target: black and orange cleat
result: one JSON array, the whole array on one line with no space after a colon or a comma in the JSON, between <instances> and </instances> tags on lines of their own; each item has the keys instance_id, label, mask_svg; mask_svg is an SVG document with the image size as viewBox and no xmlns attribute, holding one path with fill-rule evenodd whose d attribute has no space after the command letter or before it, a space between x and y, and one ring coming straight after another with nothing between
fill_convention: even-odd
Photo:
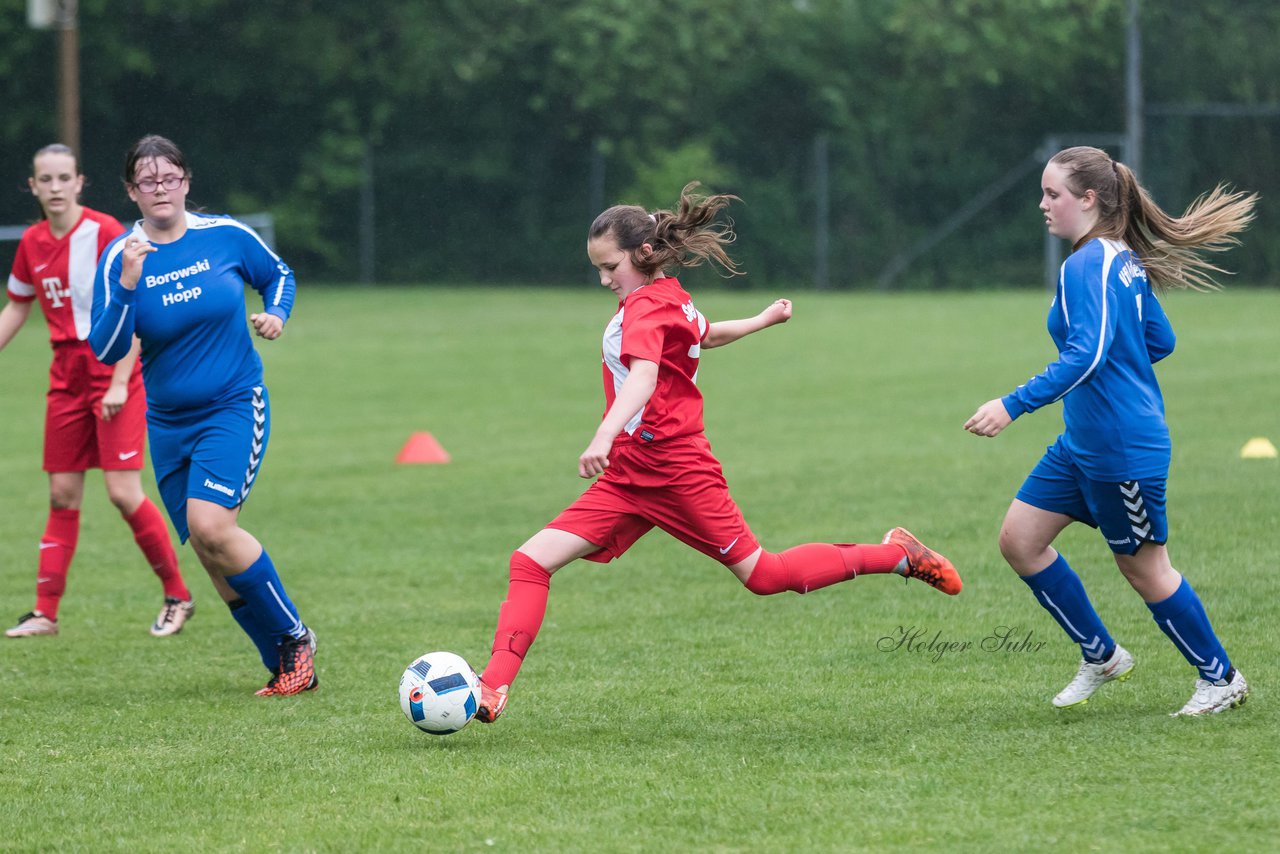
<instances>
[{"instance_id":1,"label":"black and orange cleat","mask_svg":"<svg viewBox=\"0 0 1280 854\"><path fill-rule=\"evenodd\" d=\"M909 578L916 578L949 595L956 595L962 590L962 581L956 569L948 559L926 547L921 541L904 528L896 527L889 531L883 539L883 544L902 546L906 553L906 557L894 571L899 574Z\"/></svg>"},{"instance_id":2,"label":"black and orange cleat","mask_svg":"<svg viewBox=\"0 0 1280 854\"><path fill-rule=\"evenodd\" d=\"M312 630L308 629L302 638L287 637L280 647L281 661L279 669L262 689L256 692L256 696L286 696L312 690L318 687L318 676L315 670L314 659L316 648L316 638Z\"/></svg>"},{"instance_id":3,"label":"black and orange cleat","mask_svg":"<svg viewBox=\"0 0 1280 854\"><path fill-rule=\"evenodd\" d=\"M502 713L508 698L507 689L493 689L481 679L480 683L481 689L481 698L476 715L476 719L484 723L493 723Z\"/></svg>"}]
</instances>

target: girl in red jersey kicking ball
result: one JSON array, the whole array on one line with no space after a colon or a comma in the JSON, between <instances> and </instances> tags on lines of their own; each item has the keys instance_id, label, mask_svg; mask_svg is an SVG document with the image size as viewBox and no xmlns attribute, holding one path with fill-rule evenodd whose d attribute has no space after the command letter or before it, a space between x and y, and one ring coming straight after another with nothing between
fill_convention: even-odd
<instances>
[{"instance_id":1,"label":"girl in red jersey kicking ball","mask_svg":"<svg viewBox=\"0 0 1280 854\"><path fill-rule=\"evenodd\" d=\"M712 261L735 275L738 269L723 247L734 239L730 224L717 223L716 217L736 196L693 196L694 182L684 188L676 211L648 211L636 206L613 206L598 216L590 228L587 250L602 285L616 294L620 305L603 333L603 368L606 414L578 462L579 476L596 481L576 501L511 555L508 594L500 609L492 654L481 676L482 696L477 718L490 724L502 713L510 687L543 621L552 573L579 558L605 563L619 556L655 526L724 565L754 594L769 595L791 590L801 594L865 574L892 573L917 578L952 596L961 590L961 580L951 563L901 528L890 530L880 545L810 543L775 553L762 549L732 498L703 430L703 399L695 384L702 349L722 346L791 318L791 301L778 299L755 317L710 323L695 307L691 297L666 270Z\"/></svg>"},{"instance_id":2,"label":"girl in red jersey kicking ball","mask_svg":"<svg viewBox=\"0 0 1280 854\"><path fill-rule=\"evenodd\" d=\"M10 342L28 318L37 298L47 320L53 352L45 425L44 468L49 474L50 510L40 548L35 607L4 633L11 638L56 635L58 610L79 534L79 515L87 468L101 468L108 496L132 529L136 542L163 585L164 603L150 631L159 638L179 633L195 606L184 582L164 518L143 491L140 474L144 461L146 403L136 340L128 356L113 367L100 364L86 341L96 263L104 247L125 230L115 218L80 205L79 196L85 182L73 150L57 143L35 152L29 185L45 217L23 233L7 285L9 301L0 312L0 351Z\"/></svg>"}]
</instances>

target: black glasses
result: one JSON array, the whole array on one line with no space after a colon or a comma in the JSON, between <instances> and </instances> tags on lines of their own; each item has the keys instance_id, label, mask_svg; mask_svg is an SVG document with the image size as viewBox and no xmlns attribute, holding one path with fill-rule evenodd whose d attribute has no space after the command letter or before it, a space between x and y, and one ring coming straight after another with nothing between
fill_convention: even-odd
<instances>
[{"instance_id":1,"label":"black glasses","mask_svg":"<svg viewBox=\"0 0 1280 854\"><path fill-rule=\"evenodd\" d=\"M185 176L168 176L163 179L158 181L154 179L148 178L133 182L133 186L142 193L151 194L156 192L158 188L162 187L167 191L172 191L178 189L185 179Z\"/></svg>"}]
</instances>

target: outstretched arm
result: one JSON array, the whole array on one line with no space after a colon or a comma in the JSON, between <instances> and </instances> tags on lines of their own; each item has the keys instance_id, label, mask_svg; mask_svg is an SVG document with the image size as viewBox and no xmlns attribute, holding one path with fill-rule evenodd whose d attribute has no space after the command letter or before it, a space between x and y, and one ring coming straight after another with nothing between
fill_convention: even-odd
<instances>
[{"instance_id":1,"label":"outstretched arm","mask_svg":"<svg viewBox=\"0 0 1280 854\"><path fill-rule=\"evenodd\" d=\"M774 325L787 322L792 317L792 302L786 299L778 299L759 314L754 317L736 320L714 322L709 325L707 334L701 346L705 348L719 347L736 341L750 334Z\"/></svg>"},{"instance_id":2,"label":"outstretched arm","mask_svg":"<svg viewBox=\"0 0 1280 854\"><path fill-rule=\"evenodd\" d=\"M579 467L579 477L589 478L602 474L608 465L608 458L614 439L625 426L648 402L656 388L658 372L658 363L651 361L633 358L630 363L628 375L618 390L613 404L605 416L588 446L580 456Z\"/></svg>"},{"instance_id":3,"label":"outstretched arm","mask_svg":"<svg viewBox=\"0 0 1280 854\"><path fill-rule=\"evenodd\" d=\"M993 437L997 435L1012 422L1013 418L1009 413L1002 399L996 398L985 403L964 423L964 429L977 435L988 437Z\"/></svg>"}]
</instances>

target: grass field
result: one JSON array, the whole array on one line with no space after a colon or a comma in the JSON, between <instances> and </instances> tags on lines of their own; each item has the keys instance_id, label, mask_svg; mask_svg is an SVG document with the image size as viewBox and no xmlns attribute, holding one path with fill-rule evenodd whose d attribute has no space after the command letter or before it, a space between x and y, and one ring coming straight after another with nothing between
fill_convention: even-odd
<instances>
[{"instance_id":1,"label":"grass field","mask_svg":"<svg viewBox=\"0 0 1280 854\"><path fill-rule=\"evenodd\" d=\"M1254 695L1243 709L1202 721L1169 718L1192 691L1194 675L1122 580L1097 533L1076 525L1059 541L1113 632L1139 659L1134 678L1070 713L1053 710L1048 700L1074 673L1080 656L1002 562L994 542L1002 514L1023 477L1061 427L1057 408L1023 418L994 441L961 431L975 406L1019 384L1052 357L1042 293L893 296L797 294L793 322L703 357L708 432L753 530L772 550L807 541L871 541L901 523L951 556L967 583L957 599L890 577L871 577L804 596L753 597L718 565L655 532L614 565L574 564L555 576L547 619L500 722L439 739L418 733L401 715L395 692L401 669L422 651L449 648L484 666L511 551L581 491L575 463L600 414L599 334L613 307L606 292L582 290L304 288L286 336L262 346L274 410L270 453L241 521L268 545L298 607L320 637L321 690L295 699L255 699L265 673L186 547L179 554L200 608L181 636L159 641L147 635L161 592L92 473L58 638L0 642L0 849L22 851L765 851L1274 850L1280 807L1275 797L1277 644L1280 462L1238 458L1250 436L1280 440L1279 292L1177 294L1165 303L1181 341L1160 372L1175 442L1170 501L1173 563L1193 581ZM7 622L30 608L48 488L39 464L48 339L36 321L0 357L0 616ZM426 430L453 455L450 465L396 466L392 459L412 432ZM708 292L698 305L712 319L753 314L776 295ZM919 631L935 650L887 649L902 631ZM981 642L1007 629L1030 645L990 651Z\"/></svg>"}]
</instances>

